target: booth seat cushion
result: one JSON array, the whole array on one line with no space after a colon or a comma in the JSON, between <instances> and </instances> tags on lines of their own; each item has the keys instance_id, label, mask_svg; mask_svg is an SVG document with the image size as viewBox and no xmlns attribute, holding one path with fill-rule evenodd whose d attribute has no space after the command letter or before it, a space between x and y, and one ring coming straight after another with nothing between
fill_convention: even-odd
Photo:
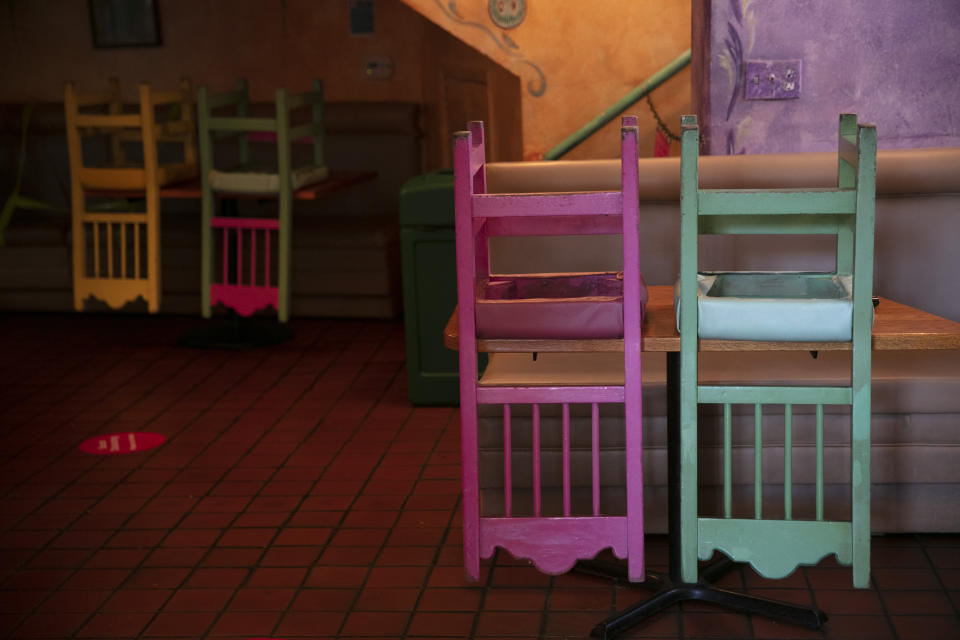
<instances>
[{"instance_id":1,"label":"booth seat cushion","mask_svg":"<svg viewBox=\"0 0 960 640\"><path fill-rule=\"evenodd\" d=\"M217 192L234 193L278 193L280 184L279 173L266 168L242 167L235 170L212 170L209 175L212 189ZM295 191L303 187L326 179L329 174L327 166L303 165L292 170L291 177L292 189Z\"/></svg>"}]
</instances>

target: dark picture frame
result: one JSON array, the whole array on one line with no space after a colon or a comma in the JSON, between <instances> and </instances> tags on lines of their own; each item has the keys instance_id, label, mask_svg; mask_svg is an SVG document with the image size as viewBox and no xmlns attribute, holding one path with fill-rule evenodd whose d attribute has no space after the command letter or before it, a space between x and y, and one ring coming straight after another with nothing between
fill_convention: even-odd
<instances>
[{"instance_id":1,"label":"dark picture frame","mask_svg":"<svg viewBox=\"0 0 960 640\"><path fill-rule=\"evenodd\" d=\"M152 47L162 45L158 5L156 0L88 0L93 44L94 48Z\"/></svg>"}]
</instances>

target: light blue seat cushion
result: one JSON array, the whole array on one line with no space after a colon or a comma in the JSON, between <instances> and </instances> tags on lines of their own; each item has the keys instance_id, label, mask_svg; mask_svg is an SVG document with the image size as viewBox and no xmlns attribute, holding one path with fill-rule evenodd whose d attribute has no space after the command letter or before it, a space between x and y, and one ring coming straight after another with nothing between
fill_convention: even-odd
<instances>
[{"instance_id":1,"label":"light blue seat cushion","mask_svg":"<svg viewBox=\"0 0 960 640\"><path fill-rule=\"evenodd\" d=\"M698 273L698 334L701 339L780 341L841 342L852 340L852 277L843 275L799 272L720 272L716 273ZM678 325L680 315L679 286L675 290Z\"/></svg>"}]
</instances>

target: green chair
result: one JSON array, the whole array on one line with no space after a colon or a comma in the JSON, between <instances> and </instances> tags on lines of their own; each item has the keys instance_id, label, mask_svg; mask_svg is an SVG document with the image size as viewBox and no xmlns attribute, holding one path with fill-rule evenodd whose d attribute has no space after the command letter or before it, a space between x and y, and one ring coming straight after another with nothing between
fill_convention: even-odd
<instances>
[{"instance_id":1,"label":"green chair","mask_svg":"<svg viewBox=\"0 0 960 640\"><path fill-rule=\"evenodd\" d=\"M327 179L328 171L324 161L324 96L321 80L314 80L312 91L290 97L285 89L276 89L274 114L269 117L250 117L247 82L241 79L233 91L210 96L206 86L199 87L198 102L202 188L202 312L205 319L211 316L213 306L219 303L242 316L249 316L258 310L270 306L276 309L279 322L286 323L289 319L292 218L293 199L297 190ZM227 197L253 197L277 199L277 216L250 218L215 214L214 193ZM227 169L215 167L214 138L238 137L239 164ZM251 163L251 143L265 143L276 148L275 162L267 166ZM311 163L293 167L292 145L302 139L313 144ZM310 112L304 123L292 122L301 110Z\"/></svg>"},{"instance_id":2,"label":"green chair","mask_svg":"<svg viewBox=\"0 0 960 640\"><path fill-rule=\"evenodd\" d=\"M680 377L682 581L697 582L697 558L706 560L718 549L736 562L747 562L763 577L783 578L803 564L814 564L832 552L841 564L852 565L855 587L868 587L870 570L870 440L872 291L877 130L873 125L857 125L856 115L840 115L837 189L700 189L698 179L699 132L695 115L683 117L681 176L681 273L678 285L678 322L681 338ZM700 384L697 373L701 340L761 340L763 349L852 349L851 384L843 386L727 386ZM703 273L698 270L698 237L711 234L824 234L836 237L836 269L828 273L790 272L743 272ZM848 522L824 519L824 462L823 405L852 406L851 466L851 512ZM698 404L722 405L723 453L722 514L704 518L698 509ZM799 518L793 506L792 415L794 405L815 405L814 505L805 519ZM754 489L752 518L733 514L732 405L752 405L754 420ZM762 427L763 404L784 405L784 465L782 518L777 504L777 518L763 516ZM728 343L730 349L759 346Z\"/></svg>"}]
</instances>

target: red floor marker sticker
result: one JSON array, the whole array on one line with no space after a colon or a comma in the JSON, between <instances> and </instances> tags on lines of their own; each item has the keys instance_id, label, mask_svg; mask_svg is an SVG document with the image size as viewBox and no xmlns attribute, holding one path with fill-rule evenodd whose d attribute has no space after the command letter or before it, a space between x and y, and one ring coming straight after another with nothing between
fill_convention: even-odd
<instances>
[{"instance_id":1,"label":"red floor marker sticker","mask_svg":"<svg viewBox=\"0 0 960 640\"><path fill-rule=\"evenodd\" d=\"M134 453L151 449L161 445L166 441L166 437L160 434L147 432L127 432L121 433L96 436L81 443L78 448L82 452L97 455L120 455Z\"/></svg>"}]
</instances>

